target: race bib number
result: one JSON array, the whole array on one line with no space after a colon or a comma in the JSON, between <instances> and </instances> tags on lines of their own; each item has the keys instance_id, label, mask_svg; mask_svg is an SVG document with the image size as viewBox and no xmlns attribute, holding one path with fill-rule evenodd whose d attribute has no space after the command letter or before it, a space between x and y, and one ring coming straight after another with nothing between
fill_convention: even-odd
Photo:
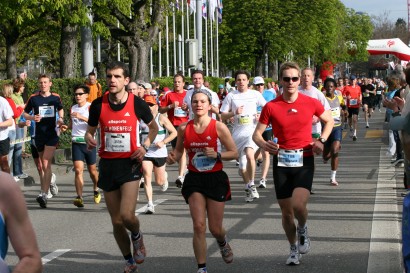
<instances>
[{"instance_id":1,"label":"race bib number","mask_svg":"<svg viewBox=\"0 0 410 273\"><path fill-rule=\"evenodd\" d=\"M332 108L331 111L332 117L335 118L340 118L340 107L335 107L337 108Z\"/></svg>"},{"instance_id":2,"label":"race bib number","mask_svg":"<svg viewBox=\"0 0 410 273\"><path fill-rule=\"evenodd\" d=\"M350 105L353 106L357 105L358 104L358 100L356 99L350 99Z\"/></svg>"},{"instance_id":3,"label":"race bib number","mask_svg":"<svg viewBox=\"0 0 410 273\"><path fill-rule=\"evenodd\" d=\"M191 161L192 165L200 172L212 170L216 163L216 159L205 156L202 152L197 152Z\"/></svg>"},{"instance_id":4,"label":"race bib number","mask_svg":"<svg viewBox=\"0 0 410 273\"><path fill-rule=\"evenodd\" d=\"M186 111L182 110L182 108L181 107L178 107L174 108L174 116L177 117L187 117L187 115Z\"/></svg>"},{"instance_id":5,"label":"race bib number","mask_svg":"<svg viewBox=\"0 0 410 273\"><path fill-rule=\"evenodd\" d=\"M382 93L382 90L376 90L376 94L379 95L383 94Z\"/></svg>"},{"instance_id":6,"label":"race bib number","mask_svg":"<svg viewBox=\"0 0 410 273\"><path fill-rule=\"evenodd\" d=\"M238 118L238 124L243 125L247 125L252 123L252 118L248 115L239 115Z\"/></svg>"},{"instance_id":7,"label":"race bib number","mask_svg":"<svg viewBox=\"0 0 410 273\"><path fill-rule=\"evenodd\" d=\"M110 152L130 152L131 150L131 146L130 133L105 133L105 151Z\"/></svg>"},{"instance_id":8,"label":"race bib number","mask_svg":"<svg viewBox=\"0 0 410 273\"><path fill-rule=\"evenodd\" d=\"M297 150L285 150L279 149L278 154L278 166L283 167L302 167L303 165L303 149Z\"/></svg>"},{"instance_id":9,"label":"race bib number","mask_svg":"<svg viewBox=\"0 0 410 273\"><path fill-rule=\"evenodd\" d=\"M42 118L46 118L55 117L55 115L54 106L39 106L39 114Z\"/></svg>"}]
</instances>

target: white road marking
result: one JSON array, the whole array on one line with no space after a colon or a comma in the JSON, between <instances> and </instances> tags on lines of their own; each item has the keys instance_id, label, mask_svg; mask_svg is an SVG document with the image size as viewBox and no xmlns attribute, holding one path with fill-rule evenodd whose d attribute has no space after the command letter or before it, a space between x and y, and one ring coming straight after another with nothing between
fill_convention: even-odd
<instances>
[{"instance_id":1,"label":"white road marking","mask_svg":"<svg viewBox=\"0 0 410 273\"><path fill-rule=\"evenodd\" d=\"M381 148L380 153L378 180L373 216L370 243L368 264L367 273L402 272L401 266L400 245L401 232L400 225L400 215L397 203L397 199L395 167L390 165L389 160ZM398 171L404 171L400 167Z\"/></svg>"},{"instance_id":2,"label":"white road marking","mask_svg":"<svg viewBox=\"0 0 410 273\"><path fill-rule=\"evenodd\" d=\"M141 213L145 213L145 211L147 207L147 205L144 205L144 206L140 208L135 211L136 215L139 215ZM168 200L166 199L158 199L153 202L155 208L156 205L160 205L159 204L164 202Z\"/></svg>"},{"instance_id":3,"label":"white road marking","mask_svg":"<svg viewBox=\"0 0 410 273\"><path fill-rule=\"evenodd\" d=\"M42 258L42 264L44 265L56 258L71 250L72 249L57 249L57 250L53 252L48 254Z\"/></svg>"}]
</instances>

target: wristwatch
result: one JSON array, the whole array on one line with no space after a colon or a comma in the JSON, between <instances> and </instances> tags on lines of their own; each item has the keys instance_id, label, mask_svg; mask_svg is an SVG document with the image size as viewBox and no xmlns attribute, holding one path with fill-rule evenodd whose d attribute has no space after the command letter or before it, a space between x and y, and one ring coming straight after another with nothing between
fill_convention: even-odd
<instances>
[{"instance_id":1,"label":"wristwatch","mask_svg":"<svg viewBox=\"0 0 410 273\"><path fill-rule=\"evenodd\" d=\"M323 145L326 141L326 139L321 137L316 140L319 140Z\"/></svg>"},{"instance_id":2,"label":"wristwatch","mask_svg":"<svg viewBox=\"0 0 410 273\"><path fill-rule=\"evenodd\" d=\"M144 145L141 146L146 150L147 153L148 151L148 146L144 144Z\"/></svg>"}]
</instances>

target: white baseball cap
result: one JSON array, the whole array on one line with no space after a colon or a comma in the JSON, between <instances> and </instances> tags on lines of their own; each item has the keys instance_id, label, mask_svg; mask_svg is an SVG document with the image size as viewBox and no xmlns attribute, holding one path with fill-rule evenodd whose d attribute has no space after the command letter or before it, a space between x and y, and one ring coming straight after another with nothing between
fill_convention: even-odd
<instances>
[{"instance_id":1,"label":"white baseball cap","mask_svg":"<svg viewBox=\"0 0 410 273\"><path fill-rule=\"evenodd\" d=\"M265 84L264 79L262 77L258 76L253 79L253 83L254 85L261 84Z\"/></svg>"}]
</instances>

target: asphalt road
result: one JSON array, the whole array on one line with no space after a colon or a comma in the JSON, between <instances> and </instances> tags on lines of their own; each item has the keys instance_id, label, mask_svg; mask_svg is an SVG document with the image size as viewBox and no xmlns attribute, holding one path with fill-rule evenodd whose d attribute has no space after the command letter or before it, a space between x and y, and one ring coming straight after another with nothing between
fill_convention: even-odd
<instances>
[{"instance_id":1,"label":"asphalt road","mask_svg":"<svg viewBox=\"0 0 410 273\"><path fill-rule=\"evenodd\" d=\"M233 200L227 203L224 222L234 253L234 262L228 266L222 261L216 242L208 232L208 258L207 265L209 272L290 272L315 272L328 273L333 272L372 273L402 272L400 256L400 245L401 209L403 188L402 177L403 168L392 167L386 154L387 140L383 113L375 112L370 122L371 128L366 130L363 118L359 119L360 125L357 142L353 142L345 132L340 155L340 166L337 175L339 187L329 185L330 166L317 157L314 184L314 192L309 201L309 231L312 241L312 251L303 257L299 266L290 267L285 265L289 249L281 224L281 214L274 194L271 171L268 177L268 188L259 190L260 198L252 203L245 203L243 185L234 162L225 162L225 170L230 177ZM85 208L79 209L71 204L76 192L73 183L74 172L66 173L66 165L53 165L59 188L59 195L49 200L48 209L40 209L35 200L40 186L25 187L23 183L19 182L26 198L29 214L36 232L43 260L45 273L122 272L124 265L123 259L113 237L110 220L104 201L97 205L93 203L91 182L86 172ZM158 186L154 186L155 215L144 215L145 195L140 194L137 212L141 225L148 254L146 260L139 268L139 272L157 273L161 272L176 273L196 272L196 264L192 247L192 225L188 208L173 182L176 178L176 166L168 166L170 186L167 192L161 192ZM6 261L12 265L16 263L16 257L11 247ZM35 168L25 170L39 181Z\"/></svg>"}]
</instances>

